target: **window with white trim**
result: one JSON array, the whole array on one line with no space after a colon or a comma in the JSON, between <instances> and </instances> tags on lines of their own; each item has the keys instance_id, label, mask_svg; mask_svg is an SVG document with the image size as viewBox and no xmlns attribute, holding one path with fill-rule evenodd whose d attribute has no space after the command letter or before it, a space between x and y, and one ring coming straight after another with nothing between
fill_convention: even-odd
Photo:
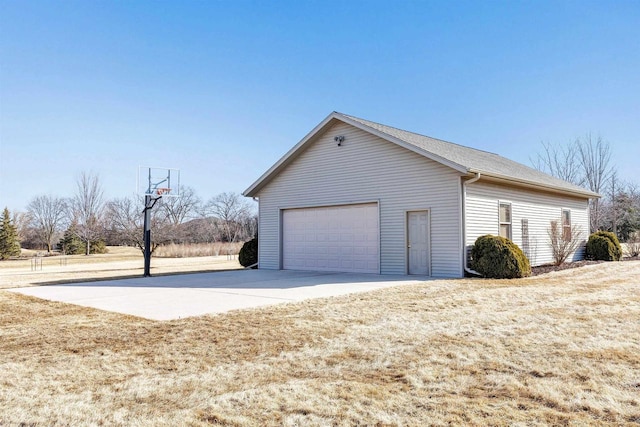
<instances>
[{"instance_id":1,"label":"window with white trim","mask_svg":"<svg viewBox=\"0 0 640 427\"><path fill-rule=\"evenodd\" d=\"M562 237L565 242L569 242L572 240L571 217L571 211L567 209L562 209Z\"/></svg>"},{"instance_id":2,"label":"window with white trim","mask_svg":"<svg viewBox=\"0 0 640 427\"><path fill-rule=\"evenodd\" d=\"M499 202L499 235L506 238L511 239L512 233L511 234L512 225L511 204L509 203Z\"/></svg>"}]
</instances>

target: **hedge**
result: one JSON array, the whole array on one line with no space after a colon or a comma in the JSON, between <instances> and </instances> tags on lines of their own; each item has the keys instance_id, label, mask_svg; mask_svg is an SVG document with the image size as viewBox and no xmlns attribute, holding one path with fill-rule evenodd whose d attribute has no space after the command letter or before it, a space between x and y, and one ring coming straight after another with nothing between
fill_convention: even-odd
<instances>
[{"instance_id":1,"label":"hedge","mask_svg":"<svg viewBox=\"0 0 640 427\"><path fill-rule=\"evenodd\" d=\"M500 279L505 278L516 278L527 277L531 275L531 267L528 259L521 249L510 240L504 237L488 235L478 237L472 249L471 254L472 259L471 268L480 273L483 277Z\"/></svg>"},{"instance_id":2,"label":"hedge","mask_svg":"<svg viewBox=\"0 0 640 427\"><path fill-rule=\"evenodd\" d=\"M257 263L258 261L258 237L244 243L239 253L239 261L242 266L248 267Z\"/></svg>"},{"instance_id":3,"label":"hedge","mask_svg":"<svg viewBox=\"0 0 640 427\"><path fill-rule=\"evenodd\" d=\"M585 254L586 258L594 260L615 261L619 261L622 257L622 249L618 239L617 238L614 233L605 231L598 231L590 235L586 245Z\"/></svg>"}]
</instances>

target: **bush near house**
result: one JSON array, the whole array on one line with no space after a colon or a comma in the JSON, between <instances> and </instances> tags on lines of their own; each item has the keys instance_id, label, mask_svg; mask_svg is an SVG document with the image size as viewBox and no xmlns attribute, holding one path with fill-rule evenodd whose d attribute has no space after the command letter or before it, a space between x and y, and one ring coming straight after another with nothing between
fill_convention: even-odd
<instances>
[{"instance_id":1,"label":"bush near house","mask_svg":"<svg viewBox=\"0 0 640 427\"><path fill-rule=\"evenodd\" d=\"M510 240L504 237L488 235L478 237L471 251L472 260L471 267L484 277L500 279L505 278L514 278L527 277L531 275L531 267L529 261L521 249Z\"/></svg>"},{"instance_id":2,"label":"bush near house","mask_svg":"<svg viewBox=\"0 0 640 427\"><path fill-rule=\"evenodd\" d=\"M258 238L256 237L251 240L246 242L242 247L239 253L239 260L240 264L244 267L248 267L257 263L258 261Z\"/></svg>"},{"instance_id":3,"label":"bush near house","mask_svg":"<svg viewBox=\"0 0 640 427\"><path fill-rule=\"evenodd\" d=\"M614 233L605 231L597 231L589 236L586 246L586 257L593 260L618 261L622 258L622 249L618 239L617 238Z\"/></svg>"}]
</instances>

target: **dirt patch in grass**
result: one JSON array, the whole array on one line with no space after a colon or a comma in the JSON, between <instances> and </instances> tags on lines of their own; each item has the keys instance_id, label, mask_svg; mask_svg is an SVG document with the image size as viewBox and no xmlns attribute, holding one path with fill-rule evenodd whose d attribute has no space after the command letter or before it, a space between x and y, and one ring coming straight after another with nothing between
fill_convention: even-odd
<instances>
[{"instance_id":1,"label":"dirt patch in grass","mask_svg":"<svg viewBox=\"0 0 640 427\"><path fill-rule=\"evenodd\" d=\"M532 276L535 276L552 272L561 271L569 269L578 268L590 265L594 265L607 262L608 261L581 260L583 261L567 262L559 265L547 264L539 266L532 267ZM637 257L633 258L629 257L625 257L620 261L639 261L640 259Z\"/></svg>"},{"instance_id":2,"label":"dirt patch in grass","mask_svg":"<svg viewBox=\"0 0 640 427\"><path fill-rule=\"evenodd\" d=\"M569 262L558 265L548 264L540 266L532 267L532 276L535 276L552 272L582 267L589 265L593 265L605 262L606 261L592 261L582 260L584 261Z\"/></svg>"},{"instance_id":3,"label":"dirt patch in grass","mask_svg":"<svg viewBox=\"0 0 640 427\"><path fill-rule=\"evenodd\" d=\"M640 420L640 262L598 264L519 280L440 280L370 292L166 322L156 322L0 291L0 425L226 425L230 426L303 425L636 425Z\"/></svg>"}]
</instances>

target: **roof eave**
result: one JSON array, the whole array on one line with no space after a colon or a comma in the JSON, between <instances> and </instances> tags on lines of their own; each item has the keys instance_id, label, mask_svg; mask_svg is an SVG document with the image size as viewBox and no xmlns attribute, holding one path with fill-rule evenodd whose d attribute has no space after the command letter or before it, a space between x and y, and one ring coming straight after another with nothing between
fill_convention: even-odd
<instances>
[{"instance_id":1,"label":"roof eave","mask_svg":"<svg viewBox=\"0 0 640 427\"><path fill-rule=\"evenodd\" d=\"M586 198L590 199L593 198L601 198L600 194L592 192L588 190L574 190L556 186L543 184L539 182L535 182L498 174L483 171L470 169L469 172L474 173L480 173L482 176L492 178L499 181L513 183L517 185L533 188L541 188L550 191L563 194L571 195L575 197Z\"/></svg>"}]
</instances>

